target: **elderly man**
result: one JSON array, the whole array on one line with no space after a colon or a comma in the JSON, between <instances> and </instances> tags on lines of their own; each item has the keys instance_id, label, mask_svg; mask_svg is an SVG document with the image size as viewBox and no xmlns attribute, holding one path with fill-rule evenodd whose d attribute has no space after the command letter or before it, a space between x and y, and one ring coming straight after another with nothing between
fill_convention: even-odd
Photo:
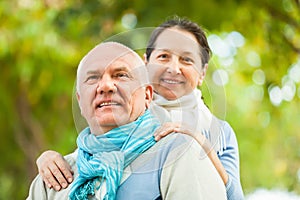
<instances>
[{"instance_id":1,"label":"elderly man","mask_svg":"<svg viewBox=\"0 0 300 200\"><path fill-rule=\"evenodd\" d=\"M153 88L148 82L147 73L143 62L135 52L119 43L107 42L97 46L88 53L80 62L77 73L77 97L82 116L86 119L89 126L80 133L77 140L78 151L66 156L66 159L74 171L75 181L69 187L58 192L45 186L41 177L37 176L31 185L28 199L105 199L173 199L206 199L219 200L226 199L225 188L220 177L208 157L200 159L200 154L203 150L200 145L189 136L182 134L171 134L156 143L152 134L160 127L160 123L148 110L152 98Z\"/></svg>"}]
</instances>

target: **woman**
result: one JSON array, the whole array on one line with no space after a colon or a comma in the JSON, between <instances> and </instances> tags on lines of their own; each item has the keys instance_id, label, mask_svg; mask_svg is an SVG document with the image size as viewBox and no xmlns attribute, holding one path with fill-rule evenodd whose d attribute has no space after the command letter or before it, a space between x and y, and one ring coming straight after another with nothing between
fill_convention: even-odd
<instances>
[{"instance_id":1,"label":"woman","mask_svg":"<svg viewBox=\"0 0 300 200\"><path fill-rule=\"evenodd\" d=\"M201 86L205 76L210 56L210 51L205 34L198 25L188 20L176 18L165 22L153 31L148 44L145 55L145 60L154 89L155 93L152 111L164 122L168 130L163 132L159 131L155 136L157 140L174 131L189 134L196 138L206 151L219 173L226 187L227 195L227 199L243 199L243 191L240 183L239 170L239 160L238 147L235 134L228 123L220 120L213 116L202 100L201 91L197 89L197 86ZM52 151L48 151L41 155L37 162L40 173L49 187L56 184L59 191L60 187L52 175L52 171L59 183L63 183L61 186L65 188L68 184L64 177L71 183L72 177L67 165L60 154Z\"/></svg>"}]
</instances>

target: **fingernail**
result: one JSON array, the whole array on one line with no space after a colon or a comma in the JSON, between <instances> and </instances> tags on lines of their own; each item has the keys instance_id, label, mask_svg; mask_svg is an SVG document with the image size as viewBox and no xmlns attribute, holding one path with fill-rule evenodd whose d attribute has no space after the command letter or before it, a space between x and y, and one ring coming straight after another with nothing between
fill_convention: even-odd
<instances>
[{"instance_id":1,"label":"fingernail","mask_svg":"<svg viewBox=\"0 0 300 200\"><path fill-rule=\"evenodd\" d=\"M68 182L70 183L74 180L72 178L68 178Z\"/></svg>"},{"instance_id":2,"label":"fingernail","mask_svg":"<svg viewBox=\"0 0 300 200\"><path fill-rule=\"evenodd\" d=\"M67 183L62 183L62 187L65 188L67 187Z\"/></svg>"},{"instance_id":3,"label":"fingernail","mask_svg":"<svg viewBox=\"0 0 300 200\"><path fill-rule=\"evenodd\" d=\"M60 190L60 186L55 186L55 188L58 192Z\"/></svg>"}]
</instances>

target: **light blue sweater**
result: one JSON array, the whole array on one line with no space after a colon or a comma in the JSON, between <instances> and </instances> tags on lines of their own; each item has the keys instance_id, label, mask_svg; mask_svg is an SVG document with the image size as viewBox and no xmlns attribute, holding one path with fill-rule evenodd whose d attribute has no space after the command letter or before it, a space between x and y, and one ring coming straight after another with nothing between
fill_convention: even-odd
<instances>
[{"instance_id":1,"label":"light blue sweater","mask_svg":"<svg viewBox=\"0 0 300 200\"><path fill-rule=\"evenodd\" d=\"M231 126L225 121L220 120L221 126L222 137L224 138L224 144L221 150L217 152L219 158L225 169L228 174L228 181L226 185L227 199L230 200L243 200L244 196L242 188L240 181L239 160L239 154L238 145L237 141L236 136Z\"/></svg>"},{"instance_id":2,"label":"light blue sweater","mask_svg":"<svg viewBox=\"0 0 300 200\"><path fill-rule=\"evenodd\" d=\"M177 145L174 143L165 146L157 152L156 156L153 156L154 160L153 160L146 165L136 171L119 187L118 192L117 199L121 199L125 196L129 199L134 199L138 197L143 197L144 199L146 195L150 199L154 199L158 200L161 199L159 185L156 184L160 182L161 170L164 163L165 157L172 148ZM243 191L240 183L239 162L239 154L237 140L234 132L230 125L225 121L220 120L221 128L221 142L222 140L221 150L217 152L218 156L222 163L227 173L229 178L226 186L227 200L243 200L244 198ZM145 187L149 189L146 192L144 189ZM133 190L128 188L136 188ZM145 192L149 194L145 195Z\"/></svg>"}]
</instances>

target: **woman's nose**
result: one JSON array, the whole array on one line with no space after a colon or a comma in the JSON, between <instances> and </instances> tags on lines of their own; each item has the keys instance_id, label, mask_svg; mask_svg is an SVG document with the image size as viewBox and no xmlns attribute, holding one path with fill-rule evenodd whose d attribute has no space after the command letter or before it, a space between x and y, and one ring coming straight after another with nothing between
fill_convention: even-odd
<instances>
[{"instance_id":1,"label":"woman's nose","mask_svg":"<svg viewBox=\"0 0 300 200\"><path fill-rule=\"evenodd\" d=\"M168 65L167 73L168 72L172 74L181 74L181 68L180 64L179 59L175 58L174 57Z\"/></svg>"}]
</instances>

